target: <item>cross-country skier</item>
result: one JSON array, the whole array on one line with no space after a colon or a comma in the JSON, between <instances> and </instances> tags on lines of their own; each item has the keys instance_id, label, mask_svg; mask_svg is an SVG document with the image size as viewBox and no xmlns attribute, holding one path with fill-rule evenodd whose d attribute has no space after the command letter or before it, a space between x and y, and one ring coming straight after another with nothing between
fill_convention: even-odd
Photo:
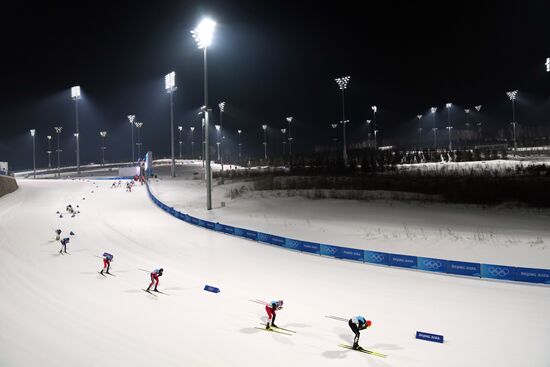
<instances>
[{"instance_id":1,"label":"cross-country skier","mask_svg":"<svg viewBox=\"0 0 550 367\"><path fill-rule=\"evenodd\" d=\"M63 232L59 229L57 229L55 230L56 236L55 240L58 241L60 241L60 234Z\"/></svg>"},{"instance_id":2,"label":"cross-country skier","mask_svg":"<svg viewBox=\"0 0 550 367\"><path fill-rule=\"evenodd\" d=\"M348 321L348 324L355 335L354 340L353 347L351 348L356 349L356 350L360 348L358 344L360 335L360 330L364 330L372 324L370 320L366 320L363 316L355 316Z\"/></svg>"},{"instance_id":3,"label":"cross-country skier","mask_svg":"<svg viewBox=\"0 0 550 367\"><path fill-rule=\"evenodd\" d=\"M283 307L283 303L282 299L277 301L272 301L266 305L265 309L267 313L268 317L268 319L266 325L266 329L270 329L270 326L277 327L275 324L276 312L277 310L281 310Z\"/></svg>"},{"instance_id":4,"label":"cross-country skier","mask_svg":"<svg viewBox=\"0 0 550 367\"><path fill-rule=\"evenodd\" d=\"M63 252L67 253L66 248L67 243L69 243L70 239L71 238L64 238L61 240L61 244L62 246L59 252L61 253Z\"/></svg>"},{"instance_id":5,"label":"cross-country skier","mask_svg":"<svg viewBox=\"0 0 550 367\"><path fill-rule=\"evenodd\" d=\"M108 253L104 252L103 257L103 262L104 266L102 270L101 269L100 274L103 274L104 271L108 274L112 274L110 273L109 273L110 265L111 262L113 258L113 255Z\"/></svg>"},{"instance_id":6,"label":"cross-country skier","mask_svg":"<svg viewBox=\"0 0 550 367\"><path fill-rule=\"evenodd\" d=\"M159 283L159 277L163 275L163 269L161 268L159 269L157 269L150 273L151 281L150 285L148 286L147 291L149 291L152 285L155 284L154 291L159 292L157 288Z\"/></svg>"},{"instance_id":7,"label":"cross-country skier","mask_svg":"<svg viewBox=\"0 0 550 367\"><path fill-rule=\"evenodd\" d=\"M68 206L67 204L66 210L67 212L72 214L74 211L74 210L71 204L69 204Z\"/></svg>"}]
</instances>

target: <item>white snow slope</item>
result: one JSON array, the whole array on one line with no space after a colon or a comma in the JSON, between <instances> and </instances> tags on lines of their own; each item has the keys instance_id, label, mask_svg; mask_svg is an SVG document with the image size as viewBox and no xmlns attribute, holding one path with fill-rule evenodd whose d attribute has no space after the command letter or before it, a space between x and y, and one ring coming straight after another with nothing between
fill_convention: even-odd
<instances>
[{"instance_id":1,"label":"white snow slope","mask_svg":"<svg viewBox=\"0 0 550 367\"><path fill-rule=\"evenodd\" d=\"M132 193L109 188L110 182L19 180L20 190L0 198L0 366L247 366L499 366L550 366L550 287L491 282L360 264L301 254L209 231L189 225L166 214L148 199L145 187L137 187ZM329 319L325 315L348 317L362 314L373 321L373 327L361 333L362 346L389 355L385 359L339 348L338 343L351 343L352 334L346 323ZM277 324L297 331L296 335L286 336L255 329L265 318L264 306L248 301L255 298L266 300L284 298L285 308L278 313ZM152 270L159 267L166 269L158 288L169 294L153 296L140 290L148 285L149 275L140 269ZM69 255L59 255L59 243L53 242L55 227L76 233L68 246ZM102 267L100 256L105 250L115 255L112 267L113 277L103 277L96 272ZM414 339L415 330L443 334L447 340L443 345ZM58 218L55 212L70 204L80 206L81 213L75 217ZM221 287L221 294L212 294L202 290L205 284Z\"/></svg>"}]
</instances>

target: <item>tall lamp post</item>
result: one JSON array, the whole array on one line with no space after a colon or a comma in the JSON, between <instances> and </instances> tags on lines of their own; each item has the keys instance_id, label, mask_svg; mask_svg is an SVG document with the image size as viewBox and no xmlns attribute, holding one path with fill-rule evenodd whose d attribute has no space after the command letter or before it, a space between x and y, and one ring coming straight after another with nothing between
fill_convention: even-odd
<instances>
[{"instance_id":1,"label":"tall lamp post","mask_svg":"<svg viewBox=\"0 0 550 367\"><path fill-rule=\"evenodd\" d=\"M238 154L239 158L241 158L241 145L242 147L241 140L241 135L242 131L240 128L238 131L237 129L238 135L238 149L239 147Z\"/></svg>"},{"instance_id":2,"label":"tall lamp post","mask_svg":"<svg viewBox=\"0 0 550 367\"><path fill-rule=\"evenodd\" d=\"M514 152L517 157L517 149L516 130L516 126L517 124L515 118L515 101L518 90L513 90L515 91L510 91L506 93L512 103L512 120L511 125L513 126L514 146Z\"/></svg>"},{"instance_id":3,"label":"tall lamp post","mask_svg":"<svg viewBox=\"0 0 550 367\"><path fill-rule=\"evenodd\" d=\"M52 136L48 135L47 138L48 144L48 148L47 152L48 156L48 169L51 169L51 152L52 154L51 147L51 142Z\"/></svg>"},{"instance_id":4,"label":"tall lamp post","mask_svg":"<svg viewBox=\"0 0 550 367\"><path fill-rule=\"evenodd\" d=\"M417 115L418 123L418 132L419 136L418 141L418 150L422 149L421 148L422 136L422 130L421 119L423 116L424 115L421 114Z\"/></svg>"},{"instance_id":5,"label":"tall lamp post","mask_svg":"<svg viewBox=\"0 0 550 367\"><path fill-rule=\"evenodd\" d=\"M207 210L212 210L211 197L211 169L210 164L208 131L209 121L208 94L207 61L207 50L212 42L212 40L216 24L213 20L206 18L201 21L201 23L191 32L196 42L199 49L204 49L204 103L206 142L205 140L206 147L205 151L207 183L206 187L207 191Z\"/></svg>"},{"instance_id":6,"label":"tall lamp post","mask_svg":"<svg viewBox=\"0 0 550 367\"><path fill-rule=\"evenodd\" d=\"M479 131L479 135L480 141L482 138L482 124L483 123L479 122L477 124ZM474 107L479 113L480 109L481 111L482 105L478 105Z\"/></svg>"},{"instance_id":7,"label":"tall lamp post","mask_svg":"<svg viewBox=\"0 0 550 367\"><path fill-rule=\"evenodd\" d=\"M281 128L280 130L282 134L283 153L283 157L286 153L286 140L285 136L286 130L285 128Z\"/></svg>"},{"instance_id":8,"label":"tall lamp post","mask_svg":"<svg viewBox=\"0 0 550 367\"><path fill-rule=\"evenodd\" d=\"M220 131L221 135L219 147L220 155L219 159L221 164L221 168L222 172L224 170L223 159L223 138L224 140L223 131L223 113L225 108L226 102L221 102L218 104L220 111Z\"/></svg>"},{"instance_id":9,"label":"tall lamp post","mask_svg":"<svg viewBox=\"0 0 550 367\"><path fill-rule=\"evenodd\" d=\"M106 147L105 146L105 138L107 134L107 132L105 131L101 131L99 132L102 139L102 145L101 149L102 153L102 165L104 166L105 164L104 155Z\"/></svg>"},{"instance_id":10,"label":"tall lamp post","mask_svg":"<svg viewBox=\"0 0 550 367\"><path fill-rule=\"evenodd\" d=\"M366 120L367 126L367 133L368 147L371 148L371 120L369 119Z\"/></svg>"},{"instance_id":11,"label":"tall lamp post","mask_svg":"<svg viewBox=\"0 0 550 367\"><path fill-rule=\"evenodd\" d=\"M465 110L466 124L465 122L466 129L470 130L468 129L470 128L469 117L470 109L465 109L464 112Z\"/></svg>"},{"instance_id":12,"label":"tall lamp post","mask_svg":"<svg viewBox=\"0 0 550 367\"><path fill-rule=\"evenodd\" d=\"M350 79L350 76L347 76L343 77L335 78L335 80L339 88L342 92L342 118L341 122L343 126L343 156L344 162L347 166L347 158L346 127L346 123L348 122L345 118L345 101L344 92Z\"/></svg>"},{"instance_id":13,"label":"tall lamp post","mask_svg":"<svg viewBox=\"0 0 550 367\"><path fill-rule=\"evenodd\" d=\"M373 118L374 136L374 144L376 150L378 148L377 141L377 135L378 131L376 122L376 118L377 106L373 105L371 108L373 112Z\"/></svg>"},{"instance_id":14,"label":"tall lamp post","mask_svg":"<svg viewBox=\"0 0 550 367\"><path fill-rule=\"evenodd\" d=\"M337 140L338 140L335 133L333 137L332 136L333 146L334 144L333 150L335 155L336 155L337 147ZM335 131L338 126L338 124L336 123L332 123L330 126L334 129Z\"/></svg>"},{"instance_id":15,"label":"tall lamp post","mask_svg":"<svg viewBox=\"0 0 550 367\"><path fill-rule=\"evenodd\" d=\"M181 136L183 128L182 126L178 126L179 134L179 158L182 159L182 138Z\"/></svg>"},{"instance_id":16,"label":"tall lamp post","mask_svg":"<svg viewBox=\"0 0 550 367\"><path fill-rule=\"evenodd\" d=\"M134 125L135 115L128 115L127 117L129 121L131 128L131 139L132 157L132 165L135 161L134 146Z\"/></svg>"},{"instance_id":17,"label":"tall lamp post","mask_svg":"<svg viewBox=\"0 0 550 367\"><path fill-rule=\"evenodd\" d=\"M174 144L174 137L173 114L173 93L177 90L177 86L175 84L175 72L171 72L165 75L165 87L166 91L170 96L170 103L171 123L170 127L171 137L171 177L175 177L175 167Z\"/></svg>"},{"instance_id":18,"label":"tall lamp post","mask_svg":"<svg viewBox=\"0 0 550 367\"><path fill-rule=\"evenodd\" d=\"M76 147L77 169L77 174L80 175L80 160L79 139L79 130L78 109L78 101L81 97L80 88L80 86L75 86L71 88L71 96L74 101L75 101L76 121Z\"/></svg>"},{"instance_id":19,"label":"tall lamp post","mask_svg":"<svg viewBox=\"0 0 550 367\"><path fill-rule=\"evenodd\" d=\"M268 160L267 159L267 148L266 131L268 126L265 124L263 124L262 127L264 134L264 143L263 141L264 149L264 159Z\"/></svg>"},{"instance_id":20,"label":"tall lamp post","mask_svg":"<svg viewBox=\"0 0 550 367\"><path fill-rule=\"evenodd\" d=\"M291 132L290 127L292 120L293 122L293 117L291 116L285 118L288 123L288 132L289 150L289 155L292 155L292 142L293 138L291 136Z\"/></svg>"},{"instance_id":21,"label":"tall lamp post","mask_svg":"<svg viewBox=\"0 0 550 367\"><path fill-rule=\"evenodd\" d=\"M34 174L33 175L34 179L36 179L36 173L35 156L35 136L36 130L34 129L30 129L30 133L32 137L33 151L33 170Z\"/></svg>"},{"instance_id":22,"label":"tall lamp post","mask_svg":"<svg viewBox=\"0 0 550 367\"><path fill-rule=\"evenodd\" d=\"M193 160L194 154L194 133L195 127L193 126L190 127L191 135L191 157Z\"/></svg>"},{"instance_id":23,"label":"tall lamp post","mask_svg":"<svg viewBox=\"0 0 550 367\"><path fill-rule=\"evenodd\" d=\"M221 125L215 125L216 132L217 136L217 143L216 141L217 149L217 158L219 162L220 160L220 133Z\"/></svg>"},{"instance_id":24,"label":"tall lamp post","mask_svg":"<svg viewBox=\"0 0 550 367\"><path fill-rule=\"evenodd\" d=\"M450 108L452 107L452 103L446 103L446 107L448 116L448 125L446 128L448 129L449 145L449 150L452 151L452 144L451 133L452 127L450 121Z\"/></svg>"},{"instance_id":25,"label":"tall lamp post","mask_svg":"<svg viewBox=\"0 0 550 367\"><path fill-rule=\"evenodd\" d=\"M140 138L140 131L143 125L143 122L134 122L135 126L137 129L138 136L136 145L138 146L138 160L141 159L141 146L142 144Z\"/></svg>"},{"instance_id":26,"label":"tall lamp post","mask_svg":"<svg viewBox=\"0 0 550 367\"><path fill-rule=\"evenodd\" d=\"M54 127L55 130L57 134L57 155L58 171L58 175L60 178L60 152L62 151L60 148L60 134L62 131L62 127Z\"/></svg>"},{"instance_id":27,"label":"tall lamp post","mask_svg":"<svg viewBox=\"0 0 550 367\"><path fill-rule=\"evenodd\" d=\"M435 116L437 109L437 107L431 107L430 111L431 111L433 119L433 127L432 127L434 142L434 149L437 149L437 133L436 120L436 116Z\"/></svg>"}]
</instances>

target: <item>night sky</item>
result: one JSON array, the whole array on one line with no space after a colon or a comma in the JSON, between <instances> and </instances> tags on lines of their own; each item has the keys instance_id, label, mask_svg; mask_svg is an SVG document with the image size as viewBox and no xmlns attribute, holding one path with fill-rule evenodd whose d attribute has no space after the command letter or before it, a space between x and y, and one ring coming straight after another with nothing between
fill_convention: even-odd
<instances>
[{"instance_id":1,"label":"night sky","mask_svg":"<svg viewBox=\"0 0 550 367\"><path fill-rule=\"evenodd\" d=\"M412 134L417 126L415 115L426 114L430 106L443 107L447 101L457 106L452 110L453 125L464 125L464 108L480 104L484 107L475 118L493 127L506 126L511 120L511 106L504 92L518 88L517 119L520 124L531 125L549 124L550 109L546 102L550 93L550 73L545 72L544 60L550 56L550 3L546 1L463 1L429 3L389 1L373 2L322 2L218 1L117 1L17 3L3 6L0 18L2 76L0 106L0 161L8 161L11 169L32 168L32 142L28 129L37 128L37 167L47 166L46 135L55 135L53 126L62 126L62 164L74 164L75 110L70 95L70 86L81 85L83 98L79 103L82 164L101 161L99 130L108 131L106 159L117 161L131 158L131 134L126 115L135 114L144 124L142 131L143 150L153 150L155 156L168 156L170 149L170 119L169 98L164 89L164 74L176 70L178 90L174 95L175 125L195 126L195 148L200 140L198 109L203 103L203 59L189 31L197 25L203 15L210 15L218 24L213 44L209 49L209 100L214 110L213 123L219 120L218 101L228 102L222 119L228 142L226 149L235 151L236 129L243 129L243 153L257 155L263 150L261 123L269 124L269 154L281 154L280 128L286 126L285 116L295 116L292 129L294 151L310 151L315 144L329 144L333 133L330 124L341 120L341 95L333 78L350 74L351 80L346 91L346 107L351 142L364 140L364 121L372 116L371 105L378 105L377 121L384 143ZM446 115L440 114L439 122L446 121ZM186 144L184 151L187 155L191 148Z\"/></svg>"}]
</instances>

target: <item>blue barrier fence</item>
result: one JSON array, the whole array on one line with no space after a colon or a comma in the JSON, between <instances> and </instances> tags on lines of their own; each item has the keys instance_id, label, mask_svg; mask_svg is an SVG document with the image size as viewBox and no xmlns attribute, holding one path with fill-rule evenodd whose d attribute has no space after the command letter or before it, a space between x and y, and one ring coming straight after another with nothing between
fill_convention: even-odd
<instances>
[{"instance_id":1,"label":"blue barrier fence","mask_svg":"<svg viewBox=\"0 0 550 367\"><path fill-rule=\"evenodd\" d=\"M471 277L542 284L550 284L550 269L525 268L491 264L486 264L431 258L381 252L311 242L288 238L229 225L202 220L180 212L164 204L153 195L148 184L146 184L149 197L159 207L171 215L185 222L222 233L286 248L292 250L340 259L350 260L359 262L440 273Z\"/></svg>"}]
</instances>

